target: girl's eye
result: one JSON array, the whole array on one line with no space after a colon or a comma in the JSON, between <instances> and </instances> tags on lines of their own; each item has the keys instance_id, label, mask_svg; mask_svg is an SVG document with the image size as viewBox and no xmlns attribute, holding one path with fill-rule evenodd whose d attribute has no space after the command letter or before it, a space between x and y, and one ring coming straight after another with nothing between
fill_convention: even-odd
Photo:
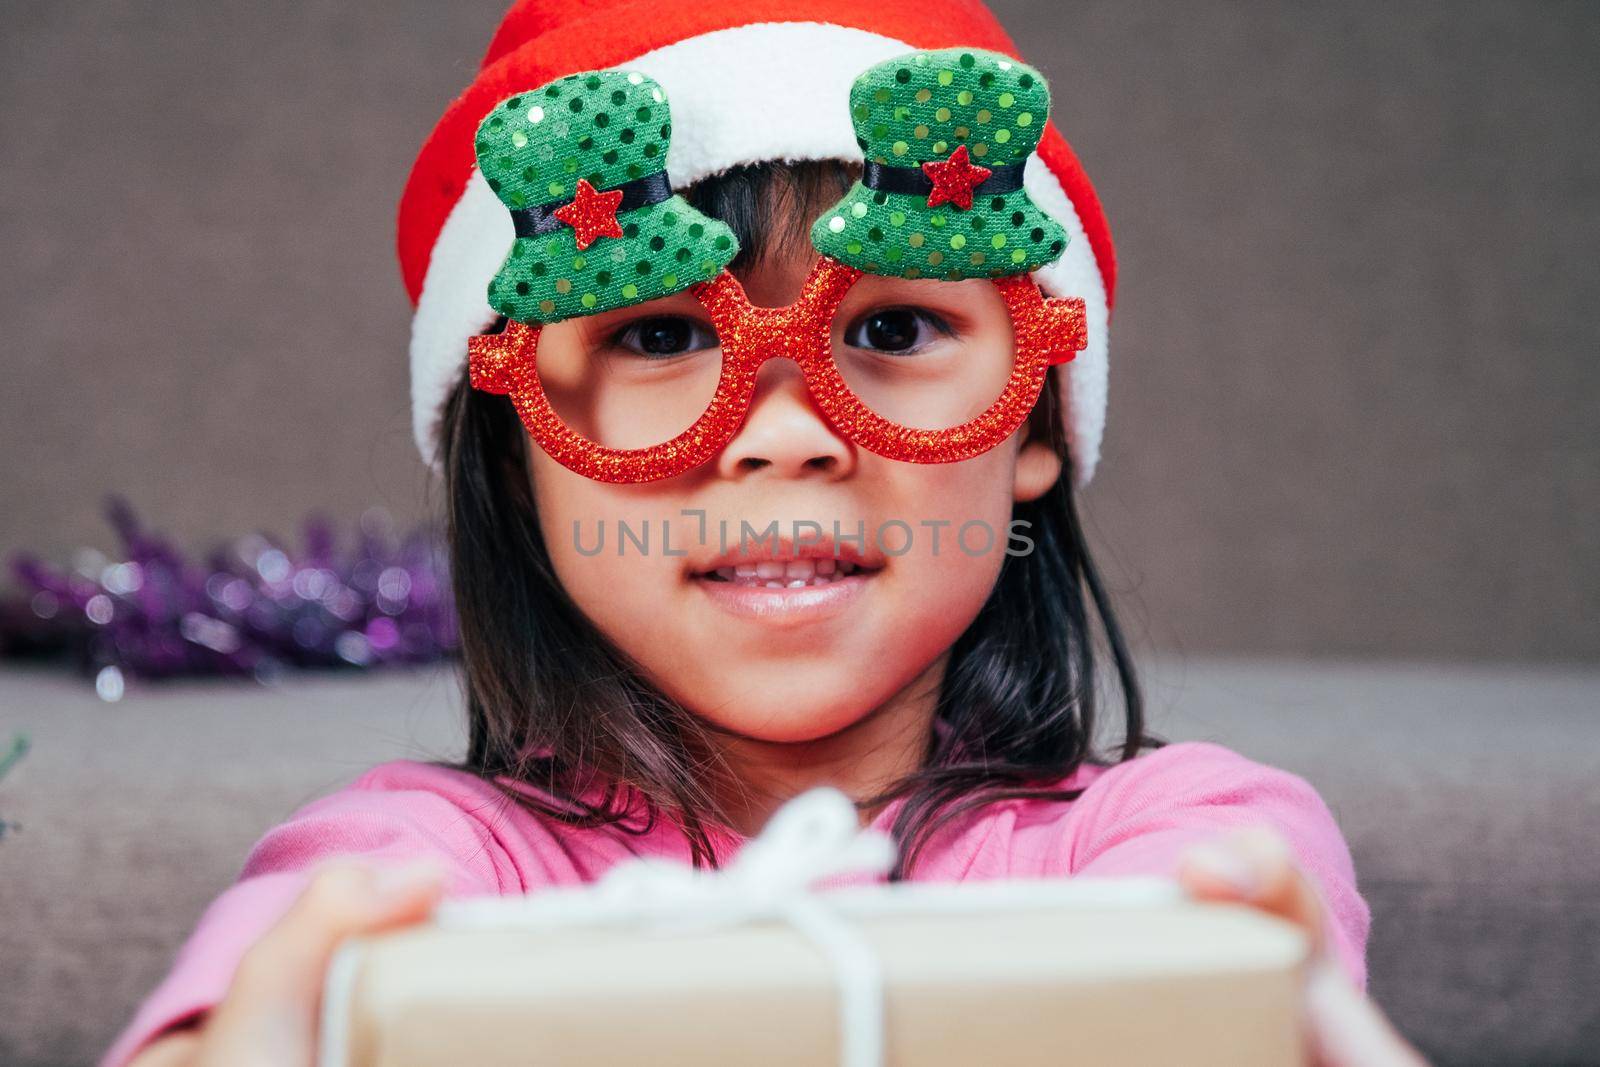
<instances>
[{"instance_id":1,"label":"girl's eye","mask_svg":"<svg viewBox=\"0 0 1600 1067\"><path fill-rule=\"evenodd\" d=\"M938 336L953 336L953 331L945 321L933 312L919 308L889 308L872 311L852 322L845 332L844 342L853 347L892 353L908 353L917 351Z\"/></svg>"},{"instance_id":2,"label":"girl's eye","mask_svg":"<svg viewBox=\"0 0 1600 1067\"><path fill-rule=\"evenodd\" d=\"M707 325L682 316L654 316L631 323L617 334L615 341L620 347L647 357L660 358L673 356L718 346L715 334Z\"/></svg>"}]
</instances>

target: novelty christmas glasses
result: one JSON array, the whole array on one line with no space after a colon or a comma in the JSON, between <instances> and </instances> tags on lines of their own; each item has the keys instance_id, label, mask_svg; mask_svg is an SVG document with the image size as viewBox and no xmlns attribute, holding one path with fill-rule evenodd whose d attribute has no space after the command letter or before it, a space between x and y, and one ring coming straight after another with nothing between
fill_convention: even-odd
<instances>
[{"instance_id":1,"label":"novelty christmas glasses","mask_svg":"<svg viewBox=\"0 0 1600 1067\"><path fill-rule=\"evenodd\" d=\"M794 361L816 406L840 433L861 447L893 459L926 463L962 460L991 449L1016 431L1036 403L1051 365L1069 360L1086 344L1083 300L1046 298L1028 273L1062 254L1066 233L1026 197L1021 173L1048 116L1048 90L1038 73L1001 55L960 49L909 55L872 67L855 81L850 100L857 136L868 158L860 182L813 226L812 241L821 255L794 305L778 308L753 305L726 266L738 250L730 230L673 195L662 166L672 130L664 92L639 73L599 72L572 76L501 103L479 128L479 168L512 214L518 239L489 289L490 304L508 319L505 331L468 342L472 387L510 396L531 436L559 463L598 481L639 482L674 476L709 460L734 436L747 414L761 366L774 356Z\"/></svg>"}]
</instances>

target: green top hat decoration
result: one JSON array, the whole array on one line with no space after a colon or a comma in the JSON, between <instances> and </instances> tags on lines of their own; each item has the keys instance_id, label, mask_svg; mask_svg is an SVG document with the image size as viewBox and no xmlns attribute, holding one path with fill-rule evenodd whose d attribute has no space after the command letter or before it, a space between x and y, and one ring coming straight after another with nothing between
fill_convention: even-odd
<instances>
[{"instance_id":1,"label":"green top hat decoration","mask_svg":"<svg viewBox=\"0 0 1600 1067\"><path fill-rule=\"evenodd\" d=\"M511 212L518 236L488 290L490 307L509 318L532 325L598 313L670 295L716 276L739 250L729 227L700 213L672 191L664 168L671 137L671 120L666 95L657 82L638 72L596 71L567 76L500 102L480 123L475 142L478 165L489 186Z\"/></svg>"},{"instance_id":2,"label":"green top hat decoration","mask_svg":"<svg viewBox=\"0 0 1600 1067\"><path fill-rule=\"evenodd\" d=\"M1049 114L1048 84L1035 69L998 53L959 48L916 52L871 66L853 82L849 100L857 141L866 156L863 175L846 196L813 224L812 241L818 251L868 273L900 277L973 278L1027 273L1060 257L1067 243L1066 231L1032 202L1022 187L1023 165L1038 145Z\"/></svg>"}]
</instances>

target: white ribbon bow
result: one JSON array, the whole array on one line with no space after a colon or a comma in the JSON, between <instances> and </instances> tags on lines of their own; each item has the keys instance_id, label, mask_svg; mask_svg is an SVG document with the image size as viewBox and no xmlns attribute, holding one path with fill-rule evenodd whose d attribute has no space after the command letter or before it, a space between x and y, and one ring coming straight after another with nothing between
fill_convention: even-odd
<instances>
[{"instance_id":1,"label":"white ribbon bow","mask_svg":"<svg viewBox=\"0 0 1600 1067\"><path fill-rule=\"evenodd\" d=\"M881 831L860 829L856 807L845 794L831 787L817 787L790 800L775 813L757 837L747 842L730 864L717 870L697 869L677 862L643 857L627 860L606 873L589 892L595 904L616 918L635 915L641 918L735 920L780 917L796 898L810 895L812 885L825 877L854 874L884 874L894 862L895 850L892 840Z\"/></svg>"},{"instance_id":2,"label":"white ribbon bow","mask_svg":"<svg viewBox=\"0 0 1600 1067\"><path fill-rule=\"evenodd\" d=\"M897 851L891 838L878 829L861 829L855 804L837 788L817 787L788 801L772 817L758 836L747 842L727 867L711 870L655 858L638 857L620 863L589 888L540 891L521 900L514 921L521 926L642 925L655 929L709 928L765 920L785 921L806 937L827 957L836 976L840 1007L841 1067L880 1067L884 1058L883 982L876 954L812 887L818 880L839 875L883 874L892 866ZM476 926L478 916L498 927L509 918L504 908L487 917L470 900L440 904L438 921L455 926Z\"/></svg>"}]
</instances>

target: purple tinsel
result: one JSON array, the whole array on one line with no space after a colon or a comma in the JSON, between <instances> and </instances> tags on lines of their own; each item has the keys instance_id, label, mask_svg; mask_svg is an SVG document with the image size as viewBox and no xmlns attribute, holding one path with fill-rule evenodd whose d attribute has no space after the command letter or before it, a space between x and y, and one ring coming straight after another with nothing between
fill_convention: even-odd
<instances>
[{"instance_id":1,"label":"purple tinsel","mask_svg":"<svg viewBox=\"0 0 1600 1067\"><path fill-rule=\"evenodd\" d=\"M455 652L457 640L444 552L437 534L426 526L399 537L385 513L374 509L362 517L352 548L340 551L330 523L307 521L299 554L261 535L245 536L217 551L203 564L188 560L169 542L143 530L126 502L111 501L108 518L122 541L121 559L110 560L86 549L70 568L54 568L30 556L12 563L22 594L0 603L0 653L69 655L94 677L102 698L119 699L126 677L157 678L190 675L251 675L265 682L289 667L367 668L438 661Z\"/></svg>"}]
</instances>

